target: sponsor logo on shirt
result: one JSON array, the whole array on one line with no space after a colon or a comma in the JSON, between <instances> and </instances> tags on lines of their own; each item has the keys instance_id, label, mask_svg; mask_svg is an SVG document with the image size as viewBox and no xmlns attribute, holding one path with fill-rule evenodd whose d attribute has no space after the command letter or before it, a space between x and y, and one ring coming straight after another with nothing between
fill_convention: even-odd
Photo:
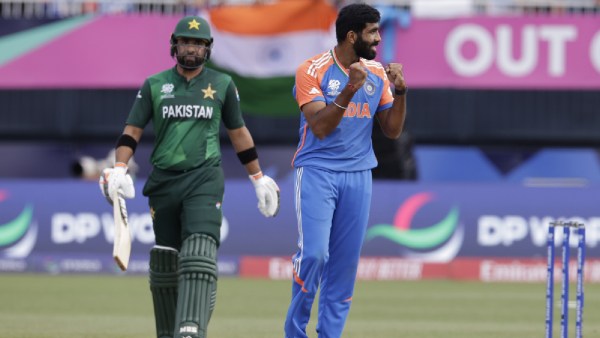
<instances>
[{"instance_id":1,"label":"sponsor logo on shirt","mask_svg":"<svg viewBox=\"0 0 600 338\"><path fill-rule=\"evenodd\" d=\"M315 87L312 87L310 91L309 92L310 95L317 95L321 92Z\"/></svg>"}]
</instances>

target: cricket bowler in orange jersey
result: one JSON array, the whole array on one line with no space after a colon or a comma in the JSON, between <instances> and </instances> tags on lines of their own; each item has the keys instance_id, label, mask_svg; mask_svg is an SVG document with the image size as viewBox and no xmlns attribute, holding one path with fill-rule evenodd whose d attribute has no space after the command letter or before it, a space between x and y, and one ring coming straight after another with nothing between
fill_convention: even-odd
<instances>
[{"instance_id":1,"label":"cricket bowler in orange jersey","mask_svg":"<svg viewBox=\"0 0 600 338\"><path fill-rule=\"evenodd\" d=\"M300 139L293 163L295 170L295 203L298 225L298 250L293 258L293 274L292 297L284 326L285 338L307 338L306 329L315 297L320 287L317 330L319 338L340 338L350 309L360 253L368 221L372 189L372 169L378 164L370 141L375 118L388 138L398 138L402 131L406 113L406 86L400 64L394 63L384 66L375 61L376 47L380 41L379 27L380 13L372 7L364 4L354 4L342 8L336 21L337 46L306 61L296 71L294 94L301 112L299 133Z\"/></svg>"}]
</instances>

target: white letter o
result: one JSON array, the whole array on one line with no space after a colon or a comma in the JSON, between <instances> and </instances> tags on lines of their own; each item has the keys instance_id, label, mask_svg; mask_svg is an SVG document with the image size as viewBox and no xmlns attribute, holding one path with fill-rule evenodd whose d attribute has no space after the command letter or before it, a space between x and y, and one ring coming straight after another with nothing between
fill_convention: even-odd
<instances>
[{"instance_id":1,"label":"white letter o","mask_svg":"<svg viewBox=\"0 0 600 338\"><path fill-rule=\"evenodd\" d=\"M464 76L476 76L486 71L493 63L494 46L492 37L485 29L480 26L472 24L465 24L458 27L451 31L445 43L445 53L447 61L455 73ZM461 52L462 45L469 41L474 42L477 48L476 56L471 61L464 58Z\"/></svg>"}]
</instances>

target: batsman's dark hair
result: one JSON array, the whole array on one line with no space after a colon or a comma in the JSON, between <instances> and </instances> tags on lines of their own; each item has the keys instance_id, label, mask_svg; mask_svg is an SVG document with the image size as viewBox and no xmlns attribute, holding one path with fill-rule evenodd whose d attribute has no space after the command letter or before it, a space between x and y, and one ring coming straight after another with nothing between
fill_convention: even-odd
<instances>
[{"instance_id":1,"label":"batsman's dark hair","mask_svg":"<svg viewBox=\"0 0 600 338\"><path fill-rule=\"evenodd\" d=\"M340 11L336 20L336 34L337 42L339 43L345 40L348 32L353 31L359 34L366 27L367 23L378 23L381 17L379 11L371 6L359 3L357 4L353 4L343 7Z\"/></svg>"}]
</instances>

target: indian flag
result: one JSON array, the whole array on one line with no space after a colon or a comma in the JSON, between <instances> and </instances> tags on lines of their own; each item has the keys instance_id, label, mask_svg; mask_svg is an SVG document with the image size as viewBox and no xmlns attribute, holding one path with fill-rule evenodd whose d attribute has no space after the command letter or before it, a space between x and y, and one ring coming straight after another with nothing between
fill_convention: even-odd
<instances>
[{"instance_id":1,"label":"indian flag","mask_svg":"<svg viewBox=\"0 0 600 338\"><path fill-rule=\"evenodd\" d=\"M332 48L336 44L335 31L336 8L322 0L281 0L271 4L217 7L210 10L204 15L211 24L213 37L215 41L211 56L211 67L231 75L239 90L242 110L247 114L258 116L284 117L297 114L298 108L292 95L295 71L302 62L311 57Z\"/></svg>"}]
</instances>

